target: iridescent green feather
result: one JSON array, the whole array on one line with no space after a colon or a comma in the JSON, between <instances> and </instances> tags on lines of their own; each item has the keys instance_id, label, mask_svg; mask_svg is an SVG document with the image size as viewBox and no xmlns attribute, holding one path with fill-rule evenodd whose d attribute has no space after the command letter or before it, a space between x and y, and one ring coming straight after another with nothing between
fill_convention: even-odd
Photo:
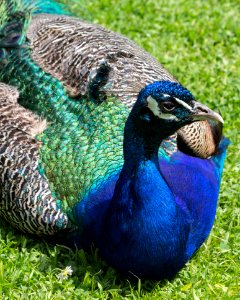
<instances>
[{"instance_id":1,"label":"iridescent green feather","mask_svg":"<svg viewBox=\"0 0 240 300\"><path fill-rule=\"evenodd\" d=\"M106 180L113 174L120 171L123 163L123 128L129 111L121 105L119 101L110 100L99 105L85 100L78 102L73 100L69 102L69 112L75 111L75 117L70 118L67 110L65 116L68 121L64 124L54 123L47 128L43 134L38 137L43 143L41 150L41 165L44 169L49 181L52 183L52 189L63 202L65 208L70 207L87 195L90 189L95 188Z\"/></svg>"},{"instance_id":2,"label":"iridescent green feather","mask_svg":"<svg viewBox=\"0 0 240 300\"><path fill-rule=\"evenodd\" d=\"M23 8L20 1L12 1L13 5L1 6L2 11L4 11L5 18L1 18L2 24L1 32L5 32L6 28L15 29L13 24L17 24L18 33L22 34L18 47L6 47L6 41L3 48L5 35L2 35L2 48L5 52L4 59L0 60L0 80L18 88L20 92L19 104L33 111L42 118L47 119L48 123L47 129L36 138L43 143L40 152L39 171L48 178L52 191L62 203L63 209L71 214L71 208L87 194L91 188L95 188L115 172L119 171L123 162L122 146L123 140L123 129L129 110L117 100L110 99L106 102L100 104L84 99L71 99L67 94L61 82L46 73L32 60L30 51L26 45L22 46L25 42L24 38L30 17L30 12L22 13L16 10ZM13 19L17 14L22 19ZM112 153L112 149L117 150Z\"/></svg>"},{"instance_id":3,"label":"iridescent green feather","mask_svg":"<svg viewBox=\"0 0 240 300\"><path fill-rule=\"evenodd\" d=\"M0 80L16 87L21 91L19 103L25 107L30 109L48 121L48 127L42 134L37 137L42 143L40 154L39 170L46 175L50 183L52 192L61 200L65 210L71 212L71 207L85 196L91 188L94 188L105 180L114 173L119 171L123 163L123 132L124 126L129 110L116 99L108 99L108 101L100 104L84 99L70 99L61 83L56 79L42 71L40 67L33 62L27 49L14 49L9 52L8 61L7 65L2 65L2 70L0 76Z\"/></svg>"}]
</instances>

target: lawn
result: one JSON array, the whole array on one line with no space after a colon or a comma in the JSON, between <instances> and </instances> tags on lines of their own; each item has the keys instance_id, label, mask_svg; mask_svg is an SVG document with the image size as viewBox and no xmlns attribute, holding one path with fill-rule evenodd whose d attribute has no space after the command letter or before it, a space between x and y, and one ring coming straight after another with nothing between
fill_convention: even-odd
<instances>
[{"instance_id":1,"label":"lawn","mask_svg":"<svg viewBox=\"0 0 240 300\"><path fill-rule=\"evenodd\" d=\"M240 299L240 189L239 185L240 175L240 142L239 138L240 128L240 86L239 81L240 67L239 50L240 32L239 28L240 10L240 2L236 0L214 0L208 1L194 0L150 0L146 1L134 0L111 1L103 0L65 0L71 10L77 16L102 25L114 31L120 32L136 42L158 59L183 85L190 89L197 99L215 109L220 110L225 121L224 133L231 140L224 171L216 219L210 237L188 264L179 273L174 280L164 282L133 280L121 277L118 273L103 262L95 251L91 254L87 254L80 250L72 250L62 246L54 246L24 235L14 230L2 222L0 228L0 299L7 299L195 299ZM59 276L67 266L71 266L74 273L67 279L60 280Z\"/></svg>"}]
</instances>

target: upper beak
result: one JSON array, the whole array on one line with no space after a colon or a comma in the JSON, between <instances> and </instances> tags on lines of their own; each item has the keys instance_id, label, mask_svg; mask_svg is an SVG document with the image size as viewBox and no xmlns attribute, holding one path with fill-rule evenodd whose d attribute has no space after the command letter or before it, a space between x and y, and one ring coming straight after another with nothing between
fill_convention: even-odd
<instances>
[{"instance_id":1,"label":"upper beak","mask_svg":"<svg viewBox=\"0 0 240 300\"><path fill-rule=\"evenodd\" d=\"M194 101L193 102L194 106L193 107L193 114L190 115L190 118L195 121L204 120L214 120L223 124L224 122L223 118L217 113L213 111L206 106L198 102Z\"/></svg>"}]
</instances>

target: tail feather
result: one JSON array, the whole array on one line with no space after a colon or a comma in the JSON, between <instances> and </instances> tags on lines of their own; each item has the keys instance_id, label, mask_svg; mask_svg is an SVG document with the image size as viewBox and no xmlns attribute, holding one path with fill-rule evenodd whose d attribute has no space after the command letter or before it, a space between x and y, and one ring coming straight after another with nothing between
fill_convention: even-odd
<instances>
[{"instance_id":1,"label":"tail feather","mask_svg":"<svg viewBox=\"0 0 240 300\"><path fill-rule=\"evenodd\" d=\"M70 13L66 10L64 5L51 0L23 0L29 7L33 6L33 12L36 13L43 13L56 14L60 14L69 15Z\"/></svg>"},{"instance_id":2,"label":"tail feather","mask_svg":"<svg viewBox=\"0 0 240 300\"><path fill-rule=\"evenodd\" d=\"M31 15L38 13L63 14L69 14L65 10L63 5L50 0L2 0L0 4L0 60L5 59L6 53L6 49L13 48L17 48L25 44L25 35L31 19Z\"/></svg>"},{"instance_id":3,"label":"tail feather","mask_svg":"<svg viewBox=\"0 0 240 300\"><path fill-rule=\"evenodd\" d=\"M68 14L70 13L66 10L64 5L51 0L1 0L0 3L0 27L4 26L10 15L20 11L23 12L27 12L33 14L39 13L60 14Z\"/></svg>"},{"instance_id":4,"label":"tail feather","mask_svg":"<svg viewBox=\"0 0 240 300\"><path fill-rule=\"evenodd\" d=\"M19 46L25 43L25 36L31 17L31 7L26 8L24 3L17 0L4 0L0 5L0 13L1 11L0 20L0 50L2 47L2 51L6 51L8 49L21 47ZM1 61L1 56L0 59Z\"/></svg>"}]
</instances>

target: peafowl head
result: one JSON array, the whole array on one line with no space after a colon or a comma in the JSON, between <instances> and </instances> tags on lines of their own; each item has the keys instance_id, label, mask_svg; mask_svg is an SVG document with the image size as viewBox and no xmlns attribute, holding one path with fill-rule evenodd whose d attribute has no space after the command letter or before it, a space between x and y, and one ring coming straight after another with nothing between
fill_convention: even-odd
<instances>
[{"instance_id":1,"label":"peafowl head","mask_svg":"<svg viewBox=\"0 0 240 300\"><path fill-rule=\"evenodd\" d=\"M156 135L160 136L162 139L172 134L183 126L201 120L213 120L219 123L223 123L222 117L217 113L211 110L206 106L196 101L191 93L179 83L167 81L159 81L148 85L144 88L141 91L131 113L132 119L139 130L151 136Z\"/></svg>"}]
</instances>

